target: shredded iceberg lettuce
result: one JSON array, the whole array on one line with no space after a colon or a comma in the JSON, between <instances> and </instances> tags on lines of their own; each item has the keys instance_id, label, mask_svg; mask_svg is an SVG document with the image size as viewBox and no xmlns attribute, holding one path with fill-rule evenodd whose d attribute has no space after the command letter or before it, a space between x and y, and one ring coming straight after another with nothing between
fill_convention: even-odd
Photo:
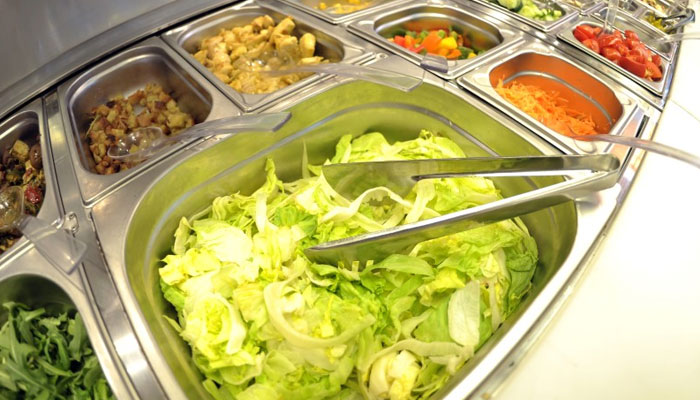
<instances>
[{"instance_id":1,"label":"shredded iceberg lettuce","mask_svg":"<svg viewBox=\"0 0 700 400\"><path fill-rule=\"evenodd\" d=\"M425 180L417 184L405 198L383 187L372 188L355 199L343 199L323 178L320 167L304 163L303 179L283 184L277 177L273 161L267 160L266 183L250 196L237 193L215 199L209 209L192 219L183 218L176 232L172 253L165 257L160 272L163 295L177 309L177 321L168 320L191 347L194 362L204 376L203 386L216 399L252 399L321 398L424 399L435 393L474 353L515 309L529 288L537 261L537 246L519 219L485 225L454 235L420 243L407 255L398 254L362 265L320 265L309 262L301 250L316 244L409 223L497 200L501 195L489 179L475 177ZM342 137L329 163L381 160L465 157L453 141L423 130L417 139L390 144L381 133Z\"/></svg>"}]
</instances>

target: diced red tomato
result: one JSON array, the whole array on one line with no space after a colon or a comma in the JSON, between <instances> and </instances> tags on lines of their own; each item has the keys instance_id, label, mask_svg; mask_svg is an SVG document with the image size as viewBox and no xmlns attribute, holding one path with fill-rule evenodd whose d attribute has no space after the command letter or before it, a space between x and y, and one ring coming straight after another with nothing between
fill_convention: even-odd
<instances>
[{"instance_id":1,"label":"diced red tomato","mask_svg":"<svg viewBox=\"0 0 700 400\"><path fill-rule=\"evenodd\" d=\"M597 35L594 32L594 27L588 25L583 24L578 26L574 29L581 31L587 38L591 39L595 39Z\"/></svg>"},{"instance_id":2,"label":"diced red tomato","mask_svg":"<svg viewBox=\"0 0 700 400\"><path fill-rule=\"evenodd\" d=\"M645 77L651 79L655 81L660 80L663 76L661 69L651 61L646 62L646 72Z\"/></svg>"},{"instance_id":3,"label":"diced red tomato","mask_svg":"<svg viewBox=\"0 0 700 400\"><path fill-rule=\"evenodd\" d=\"M600 27L593 27L593 32L595 36L596 37L597 37L601 34L602 30L602 28Z\"/></svg>"},{"instance_id":4,"label":"diced red tomato","mask_svg":"<svg viewBox=\"0 0 700 400\"><path fill-rule=\"evenodd\" d=\"M639 46L642 43L638 40L633 39L629 38L626 38L624 41L627 46L630 50Z\"/></svg>"},{"instance_id":5,"label":"diced red tomato","mask_svg":"<svg viewBox=\"0 0 700 400\"><path fill-rule=\"evenodd\" d=\"M583 42L586 40L590 39L586 33L581 29L580 28L584 25L580 25L575 28L573 32L574 37L581 42Z\"/></svg>"},{"instance_id":6,"label":"diced red tomato","mask_svg":"<svg viewBox=\"0 0 700 400\"><path fill-rule=\"evenodd\" d=\"M659 55L655 54L653 54L652 57L652 62L658 67L660 67L661 63L661 59Z\"/></svg>"},{"instance_id":7,"label":"diced red tomato","mask_svg":"<svg viewBox=\"0 0 700 400\"><path fill-rule=\"evenodd\" d=\"M403 36L396 35L393 40L395 41L393 42L402 47L405 47L405 37Z\"/></svg>"},{"instance_id":8,"label":"diced red tomato","mask_svg":"<svg viewBox=\"0 0 700 400\"><path fill-rule=\"evenodd\" d=\"M646 65L635 60L629 57L622 57L619 61L619 65L626 70L637 76L644 78L646 77Z\"/></svg>"},{"instance_id":9,"label":"diced red tomato","mask_svg":"<svg viewBox=\"0 0 700 400\"><path fill-rule=\"evenodd\" d=\"M583 44L594 52L599 53L600 49L598 42L596 39L587 39L582 41Z\"/></svg>"},{"instance_id":10,"label":"diced red tomato","mask_svg":"<svg viewBox=\"0 0 700 400\"><path fill-rule=\"evenodd\" d=\"M602 35L599 39L599 45L601 48L612 47L616 46L617 44L622 43L622 41L619 37L612 35Z\"/></svg>"},{"instance_id":11,"label":"diced red tomato","mask_svg":"<svg viewBox=\"0 0 700 400\"><path fill-rule=\"evenodd\" d=\"M624 35L626 38L631 39L638 41L641 41L638 35L634 31L630 30L625 30Z\"/></svg>"},{"instance_id":12,"label":"diced red tomato","mask_svg":"<svg viewBox=\"0 0 700 400\"><path fill-rule=\"evenodd\" d=\"M623 39L623 36L621 32L617 30L614 30L613 32L613 36L615 36L621 39Z\"/></svg>"},{"instance_id":13,"label":"diced red tomato","mask_svg":"<svg viewBox=\"0 0 700 400\"><path fill-rule=\"evenodd\" d=\"M606 47L602 48L601 53L604 57L614 62L616 62L622 57L619 51L616 49L612 47Z\"/></svg>"},{"instance_id":14,"label":"diced red tomato","mask_svg":"<svg viewBox=\"0 0 700 400\"><path fill-rule=\"evenodd\" d=\"M645 49L640 46L637 47L632 49L631 49L629 53L628 57L640 63L646 63L647 61L651 61L651 55L646 53Z\"/></svg>"},{"instance_id":15,"label":"diced red tomato","mask_svg":"<svg viewBox=\"0 0 700 400\"><path fill-rule=\"evenodd\" d=\"M629 53L629 48L623 43L619 43L619 44L614 47L617 49L617 50L623 57L628 55Z\"/></svg>"}]
</instances>

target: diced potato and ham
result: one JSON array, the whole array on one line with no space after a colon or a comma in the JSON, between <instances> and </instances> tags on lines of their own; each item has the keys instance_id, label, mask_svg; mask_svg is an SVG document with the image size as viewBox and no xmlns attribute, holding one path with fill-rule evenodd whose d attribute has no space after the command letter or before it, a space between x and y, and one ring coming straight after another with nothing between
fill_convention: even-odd
<instances>
[{"instance_id":1,"label":"diced potato and ham","mask_svg":"<svg viewBox=\"0 0 700 400\"><path fill-rule=\"evenodd\" d=\"M119 96L112 99L107 103L95 107L92 111L93 120L86 135L88 146L95 164L95 171L99 174L113 174L129 168L134 165L112 159L107 154L107 150L120 138L128 134L132 129L153 126L158 127L167 135L178 132L193 125L195 121L191 115L180 110L175 100L158 85L151 82L143 89L137 91L126 98Z\"/></svg>"}]
</instances>

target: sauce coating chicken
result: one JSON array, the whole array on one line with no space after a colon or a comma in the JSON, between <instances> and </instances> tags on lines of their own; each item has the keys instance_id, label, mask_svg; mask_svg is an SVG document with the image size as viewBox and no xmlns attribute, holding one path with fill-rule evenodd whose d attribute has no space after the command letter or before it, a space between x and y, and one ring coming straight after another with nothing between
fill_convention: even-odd
<instances>
[{"instance_id":1,"label":"sauce coating chicken","mask_svg":"<svg viewBox=\"0 0 700 400\"><path fill-rule=\"evenodd\" d=\"M269 76L260 71L274 71L297 65L312 65L324 62L323 57L314 55L316 47L316 37L310 33L305 33L300 37L294 36L293 31L296 26L290 16L277 23L267 14L255 18L250 24L230 29L222 29L219 34L202 40L199 49L193 56L217 77L237 91L252 94L270 93L283 88L306 77L309 73L296 73L280 76Z\"/></svg>"}]
</instances>

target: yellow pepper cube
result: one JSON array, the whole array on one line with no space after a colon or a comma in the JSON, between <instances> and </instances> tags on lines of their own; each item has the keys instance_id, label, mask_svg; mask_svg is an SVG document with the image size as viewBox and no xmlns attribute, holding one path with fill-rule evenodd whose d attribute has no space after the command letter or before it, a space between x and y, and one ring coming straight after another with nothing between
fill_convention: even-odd
<instances>
[{"instance_id":1,"label":"yellow pepper cube","mask_svg":"<svg viewBox=\"0 0 700 400\"><path fill-rule=\"evenodd\" d=\"M448 49L450 50L455 49L459 46L458 45L456 41L453 37L449 36L440 41L439 47L442 48Z\"/></svg>"}]
</instances>

